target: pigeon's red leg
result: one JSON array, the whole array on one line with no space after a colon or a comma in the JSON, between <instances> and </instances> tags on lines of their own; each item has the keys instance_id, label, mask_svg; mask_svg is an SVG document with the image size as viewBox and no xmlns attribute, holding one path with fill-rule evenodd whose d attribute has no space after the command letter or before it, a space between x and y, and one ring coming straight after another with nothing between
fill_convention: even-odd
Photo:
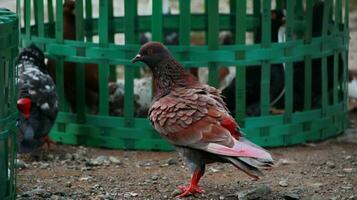
<instances>
[{"instance_id":1,"label":"pigeon's red leg","mask_svg":"<svg viewBox=\"0 0 357 200\"><path fill-rule=\"evenodd\" d=\"M182 198L187 196L191 194L193 195L197 193L202 193L205 191L197 185L201 177L202 177L204 173L205 172L199 169L196 169L193 174L191 180L191 184L188 186L179 186L178 188L183 191L182 192L181 194L176 197L181 198Z\"/></svg>"},{"instance_id":2,"label":"pigeon's red leg","mask_svg":"<svg viewBox=\"0 0 357 200\"><path fill-rule=\"evenodd\" d=\"M42 139L44 143L44 145L45 143L48 149L49 149L51 144L55 145L56 143L50 139L48 135L46 135L46 136L42 138Z\"/></svg>"}]
</instances>

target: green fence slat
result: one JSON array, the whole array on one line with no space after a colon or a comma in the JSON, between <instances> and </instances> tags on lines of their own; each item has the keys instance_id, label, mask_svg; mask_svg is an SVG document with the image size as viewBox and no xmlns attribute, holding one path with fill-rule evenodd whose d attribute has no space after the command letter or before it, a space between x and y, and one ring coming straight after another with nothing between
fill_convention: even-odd
<instances>
[{"instance_id":1,"label":"green fence slat","mask_svg":"<svg viewBox=\"0 0 357 200\"><path fill-rule=\"evenodd\" d=\"M162 9L162 0L152 0L152 13L151 20L152 40L155 41L163 41L163 28Z\"/></svg>"},{"instance_id":2,"label":"green fence slat","mask_svg":"<svg viewBox=\"0 0 357 200\"><path fill-rule=\"evenodd\" d=\"M124 89L125 93L124 102L124 119L125 117L124 127L135 127L134 114L134 88L133 90L134 84L133 80L134 78L134 70L133 65L125 65L125 84ZM125 8L125 44L133 44L136 42L135 33L135 21L137 14L137 5L136 1L125 0L124 4ZM134 56L136 52L128 52L125 56L130 59Z\"/></svg>"},{"instance_id":3,"label":"green fence slat","mask_svg":"<svg viewBox=\"0 0 357 200\"><path fill-rule=\"evenodd\" d=\"M254 37L255 37L259 34L261 34L258 31L258 27L261 23L261 0L254 0L250 2L254 3L253 4L253 15L257 20L258 18L258 22L259 22L257 27L255 27L254 32ZM258 41L253 41L256 42Z\"/></svg>"},{"instance_id":4,"label":"green fence slat","mask_svg":"<svg viewBox=\"0 0 357 200\"><path fill-rule=\"evenodd\" d=\"M304 110L310 110L311 108L312 96L312 92L311 88L312 84L312 68L311 70L312 64L312 60L310 55L306 55L304 61ZM306 44L307 44L311 43L312 39L312 24L313 18L312 20L313 12L313 4L309 2L306 6L306 10L305 15L306 17L305 22L306 20L305 27L305 31L304 40Z\"/></svg>"},{"instance_id":5,"label":"green fence slat","mask_svg":"<svg viewBox=\"0 0 357 200\"><path fill-rule=\"evenodd\" d=\"M190 45L190 31L191 27L190 8L190 0L182 0L179 2L180 14L179 33L179 41L180 45Z\"/></svg>"},{"instance_id":6,"label":"green fence slat","mask_svg":"<svg viewBox=\"0 0 357 200\"><path fill-rule=\"evenodd\" d=\"M0 176L0 199L8 200L12 200L16 198L16 168L13 166L16 159L16 134L17 130L16 123L17 115L16 102L17 96L15 74L15 65L18 53L19 37L19 19L20 16L4 8L0 8L0 84L1 90L0 101ZM29 9L25 6L30 6L31 2L29 1L24 3L24 11L29 15ZM26 31L24 37L31 37ZM30 27L29 21L24 23ZM18 5L17 9L20 10Z\"/></svg>"},{"instance_id":7,"label":"green fence slat","mask_svg":"<svg viewBox=\"0 0 357 200\"><path fill-rule=\"evenodd\" d=\"M270 109L270 83L271 67L269 62L267 61L263 61L262 63L261 76L260 104L261 110L261 114L262 116L269 115ZM262 42L261 44L262 48L270 48L271 40L271 0L265 0L264 2L263 0L262 21Z\"/></svg>"},{"instance_id":8,"label":"green fence slat","mask_svg":"<svg viewBox=\"0 0 357 200\"><path fill-rule=\"evenodd\" d=\"M55 37L54 18L53 1L54 0L47 0L47 4L48 18L48 23L50 28L48 30L46 35L50 37Z\"/></svg>"},{"instance_id":9,"label":"green fence slat","mask_svg":"<svg viewBox=\"0 0 357 200\"><path fill-rule=\"evenodd\" d=\"M25 30L25 34L28 39L30 38L31 32L31 0L25 0L24 8L24 12L25 12L23 16L24 16Z\"/></svg>"},{"instance_id":10,"label":"green fence slat","mask_svg":"<svg viewBox=\"0 0 357 200\"><path fill-rule=\"evenodd\" d=\"M108 1L108 17L111 25L114 18L113 1ZM108 35L109 43L115 43L115 31L113 26L109 26ZM112 81L116 81L117 76L116 75L116 66L114 65L110 65L110 80Z\"/></svg>"},{"instance_id":11,"label":"green fence slat","mask_svg":"<svg viewBox=\"0 0 357 200\"><path fill-rule=\"evenodd\" d=\"M286 4L286 0L276 0L276 9L279 10L283 10L285 8Z\"/></svg>"},{"instance_id":12,"label":"green fence slat","mask_svg":"<svg viewBox=\"0 0 357 200\"><path fill-rule=\"evenodd\" d=\"M44 36L44 6L44 2L42 1L38 1L34 0L34 4L35 14L35 23L37 27L37 34L40 36Z\"/></svg>"},{"instance_id":13,"label":"green fence slat","mask_svg":"<svg viewBox=\"0 0 357 200\"><path fill-rule=\"evenodd\" d=\"M207 24L208 22L207 29L207 36L208 50L213 50L218 49L219 44L218 41L219 30L219 26L218 21L219 23L218 4L218 0L206 0L205 3L207 8L206 12L207 16ZM208 78L208 82L211 86L216 87L218 87L218 68L217 70L218 65L216 63L210 62L208 64L209 71Z\"/></svg>"},{"instance_id":14,"label":"green fence slat","mask_svg":"<svg viewBox=\"0 0 357 200\"><path fill-rule=\"evenodd\" d=\"M75 81L76 87L76 102L77 122L80 123L84 123L85 121L85 114L86 110L85 109L86 107L82 105L86 105L85 98L86 94L85 91L85 67L83 63L77 63L75 72L76 74L76 83ZM83 8L83 0L80 0L75 2L75 12L76 40L81 41L85 40L84 39L84 29Z\"/></svg>"},{"instance_id":15,"label":"green fence slat","mask_svg":"<svg viewBox=\"0 0 357 200\"><path fill-rule=\"evenodd\" d=\"M245 127L246 107L246 68L243 66L236 66L236 90L235 97L236 119L239 125ZM245 44L246 38L246 27L247 29L246 18L247 20L246 10L247 0L236 0L235 9L236 13L235 20L235 44ZM235 59L244 59L245 55L243 51L235 52Z\"/></svg>"},{"instance_id":16,"label":"green fence slat","mask_svg":"<svg viewBox=\"0 0 357 200\"><path fill-rule=\"evenodd\" d=\"M285 123L290 123L293 110L293 65L290 61L285 64L285 75L284 79L285 83L285 93L284 97L285 101L285 110L284 115L285 119ZM289 0L291 1L287 1L287 7L286 28L286 40L288 41L292 40L293 34L293 30L294 16L294 12L295 0ZM286 50L286 56L290 56L292 52L292 47L290 47L290 48Z\"/></svg>"},{"instance_id":17,"label":"green fence slat","mask_svg":"<svg viewBox=\"0 0 357 200\"><path fill-rule=\"evenodd\" d=\"M64 57L60 56L56 58L55 62L56 66L55 68L56 74L56 87L59 97L59 103L60 101L59 108L62 112L63 111L68 109L67 103L66 103L64 95ZM55 30L55 34L56 42L59 43L63 43L64 40L63 35L63 4L62 0L56 0L56 15Z\"/></svg>"},{"instance_id":18,"label":"green fence slat","mask_svg":"<svg viewBox=\"0 0 357 200\"><path fill-rule=\"evenodd\" d=\"M93 32L92 22L93 20L92 5L92 1L90 0L85 0L86 5L85 8L86 27L86 29L87 31L85 32L86 40L90 42L94 41L93 40L92 36L93 36L92 32Z\"/></svg>"},{"instance_id":19,"label":"green fence slat","mask_svg":"<svg viewBox=\"0 0 357 200\"><path fill-rule=\"evenodd\" d=\"M327 56L322 56L321 74L322 78L322 84L321 82L322 88L322 95L321 99L322 103L322 109L321 107L322 112L322 116L324 116L326 115L326 111L328 104L329 98L328 91L328 87L327 72ZM322 38L324 38L326 37L328 33L328 29L329 13L331 4L331 0L327 0L324 2L323 13L322 33ZM323 43L322 50L326 49Z\"/></svg>"},{"instance_id":20,"label":"green fence slat","mask_svg":"<svg viewBox=\"0 0 357 200\"><path fill-rule=\"evenodd\" d=\"M108 115L109 111L109 103L108 101L109 97L108 83L109 73L109 64L107 60L103 60L99 65L99 114L102 115ZM109 3L108 5L108 0L100 0L99 3L100 3L99 8L99 46L104 48L108 46L109 40L108 36L109 16L108 9Z\"/></svg>"}]
</instances>

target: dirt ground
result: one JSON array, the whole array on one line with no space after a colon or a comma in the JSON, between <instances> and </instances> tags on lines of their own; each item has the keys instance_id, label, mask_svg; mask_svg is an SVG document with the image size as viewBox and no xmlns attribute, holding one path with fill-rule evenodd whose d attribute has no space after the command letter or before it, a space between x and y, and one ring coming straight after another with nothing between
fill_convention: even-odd
<instances>
[{"instance_id":1,"label":"dirt ground","mask_svg":"<svg viewBox=\"0 0 357 200\"><path fill-rule=\"evenodd\" d=\"M18 199L90 199L94 200L109 199L174 199L177 194L176 186L189 183L190 174L179 156L174 152L151 152L131 151L109 150L61 145L57 145L44 152L35 154L31 156L27 155L18 157L26 162L19 164L23 169L19 169L17 179ZM187 199L256 199L297 199L357 199L357 114L351 114L350 127L344 135L323 142L305 144L292 147L269 149L277 163L273 169L265 172L265 177L255 182L229 164L213 164L207 166L205 175L202 180L200 185L205 189L205 193Z\"/></svg>"}]
</instances>

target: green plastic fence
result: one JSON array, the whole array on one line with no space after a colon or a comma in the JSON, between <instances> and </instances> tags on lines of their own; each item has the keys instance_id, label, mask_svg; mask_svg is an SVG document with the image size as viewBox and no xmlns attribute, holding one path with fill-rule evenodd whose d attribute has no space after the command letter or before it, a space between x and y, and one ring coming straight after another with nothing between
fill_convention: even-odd
<instances>
[{"instance_id":1,"label":"green plastic fence","mask_svg":"<svg viewBox=\"0 0 357 200\"><path fill-rule=\"evenodd\" d=\"M171 146L157 136L147 119L134 117L133 82L135 70L141 66L131 64L130 59L139 51L138 34L147 31L152 33L153 40L162 41L165 31L177 31L179 35L179 45L168 47L185 67L209 66L209 83L215 87L218 83L218 66L236 66L236 92L236 118L250 139L262 146L278 146L320 140L339 134L345 129L347 120L346 91L347 58L349 37L348 22L349 0L325 0L324 8L323 25L322 37L312 38L312 6L315 0L276 0L230 0L230 13L219 13L219 0L205 0L205 13L192 13L189 0L179 0L179 14L164 15L162 11L162 0L152 0L152 15L144 16L137 14L138 2L134 0L123 0L125 16L113 16L113 0L99 0L99 18L93 18L93 6L91 0L77 1L75 6L76 20L76 40L63 40L62 0L33 1L29 0L17 0L24 7L23 14L24 24L22 35L23 45L33 42L42 47L48 56L56 60L57 86L61 100L61 111L51 135L54 140L64 143L113 148L151 150L172 150ZM95 63L99 65L99 115L86 114L84 108L79 108L77 113L69 113L64 100L63 61L77 62L77 83L76 87L80 89L77 95L77 105L85 105L83 90L84 86L83 69L84 63ZM122 117L108 116L108 76L112 73L110 65L125 65L125 94L124 113ZM261 85L261 117L247 117L245 103L246 68L258 64L263 65ZM285 113L280 115L271 115L269 111L269 95L270 65L274 63L285 63ZM293 112L293 65L294 61L305 61L305 109L301 112ZM270 25L272 2L276 7L286 9L286 21L287 43L271 43L270 38ZM319 109L311 109L311 80L315 75L310 73L312 58L322 58L323 68L321 75L323 80L322 105ZM326 56L334 56L334 72L343 67L343 80L334 75L333 102L328 102ZM205 31L207 45L199 46L190 45L190 31ZM221 30L232 31L235 43L231 45L219 45L218 36ZM261 44L246 44L246 33L255 33L260 25L263 33ZM116 33L125 34L125 45L119 45L112 42ZM301 38L295 39L291 36L297 32L304 33ZM248 13L246 7L248 3L253 5L253 13ZM93 43L92 35L99 35L99 43ZM338 56L342 57L344 66L338 66ZM44 10L48 10L48 18L45 23ZM34 24L31 23L31 16L34 12Z\"/></svg>"},{"instance_id":2,"label":"green plastic fence","mask_svg":"<svg viewBox=\"0 0 357 200\"><path fill-rule=\"evenodd\" d=\"M15 171L16 147L16 117L17 119L16 112L15 73L15 68L14 68L18 50L19 31L16 13L11 12L4 8L0 8L0 92L1 90L0 99L0 173L0 199L5 200L15 199L16 192L15 191L15 178L16 174Z\"/></svg>"}]
</instances>

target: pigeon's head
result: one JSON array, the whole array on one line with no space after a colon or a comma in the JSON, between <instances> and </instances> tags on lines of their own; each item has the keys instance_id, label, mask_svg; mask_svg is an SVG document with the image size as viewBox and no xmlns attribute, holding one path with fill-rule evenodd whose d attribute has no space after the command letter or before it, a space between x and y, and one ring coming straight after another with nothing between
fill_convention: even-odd
<instances>
[{"instance_id":1,"label":"pigeon's head","mask_svg":"<svg viewBox=\"0 0 357 200\"><path fill-rule=\"evenodd\" d=\"M162 43L158 42L149 42L144 45L140 49L138 54L132 59L132 63L138 62L139 61L144 63L150 67L152 71L153 70L157 67L157 64L171 56L169 51Z\"/></svg>"},{"instance_id":2,"label":"pigeon's head","mask_svg":"<svg viewBox=\"0 0 357 200\"><path fill-rule=\"evenodd\" d=\"M32 44L23 49L22 51L19 55L17 62L18 63L24 62L24 61L33 63L35 65L41 67L39 68L44 68L45 64L45 58L44 54L39 47L32 43Z\"/></svg>"}]
</instances>

